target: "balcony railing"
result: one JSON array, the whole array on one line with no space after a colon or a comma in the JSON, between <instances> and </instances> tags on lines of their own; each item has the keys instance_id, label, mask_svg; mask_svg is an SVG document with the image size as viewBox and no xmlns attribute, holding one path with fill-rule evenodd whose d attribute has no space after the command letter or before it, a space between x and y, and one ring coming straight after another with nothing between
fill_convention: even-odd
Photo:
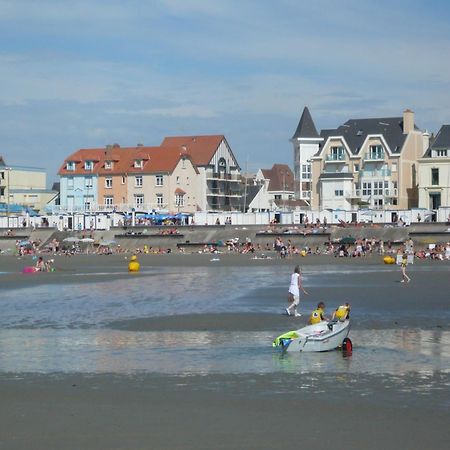
<instances>
[{"instance_id":1,"label":"balcony railing","mask_svg":"<svg viewBox=\"0 0 450 450\"><path fill-rule=\"evenodd\" d=\"M210 172L206 172L206 179L209 181L224 181L237 182L241 182L241 178L240 174L233 174L221 172L214 172L208 171Z\"/></svg>"},{"instance_id":2,"label":"balcony railing","mask_svg":"<svg viewBox=\"0 0 450 450\"><path fill-rule=\"evenodd\" d=\"M364 161L377 161L384 160L385 154L384 152L366 152L364 156Z\"/></svg>"},{"instance_id":3,"label":"balcony railing","mask_svg":"<svg viewBox=\"0 0 450 450\"><path fill-rule=\"evenodd\" d=\"M338 162L345 161L345 154L327 154L325 160L325 162Z\"/></svg>"},{"instance_id":4,"label":"balcony railing","mask_svg":"<svg viewBox=\"0 0 450 450\"><path fill-rule=\"evenodd\" d=\"M362 177L390 177L392 173L390 169L381 169L377 170L360 170L359 172L359 176Z\"/></svg>"}]
</instances>

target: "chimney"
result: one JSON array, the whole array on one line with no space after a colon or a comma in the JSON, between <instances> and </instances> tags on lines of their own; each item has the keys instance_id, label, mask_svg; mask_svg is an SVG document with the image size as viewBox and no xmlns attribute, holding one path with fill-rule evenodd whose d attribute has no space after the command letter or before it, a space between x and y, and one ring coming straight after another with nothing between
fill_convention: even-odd
<instances>
[{"instance_id":1,"label":"chimney","mask_svg":"<svg viewBox=\"0 0 450 450\"><path fill-rule=\"evenodd\" d=\"M428 131L426 129L425 132L423 134L423 153L425 153L428 149L430 145L430 135Z\"/></svg>"},{"instance_id":2,"label":"chimney","mask_svg":"<svg viewBox=\"0 0 450 450\"><path fill-rule=\"evenodd\" d=\"M413 131L414 129L414 112L409 109L406 109L403 113L403 134L407 134Z\"/></svg>"}]
</instances>

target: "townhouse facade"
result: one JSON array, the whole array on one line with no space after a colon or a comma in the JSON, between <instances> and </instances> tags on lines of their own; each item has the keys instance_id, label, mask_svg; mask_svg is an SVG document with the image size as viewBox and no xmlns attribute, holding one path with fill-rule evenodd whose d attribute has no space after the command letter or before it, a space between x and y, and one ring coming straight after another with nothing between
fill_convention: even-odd
<instances>
[{"instance_id":1,"label":"townhouse facade","mask_svg":"<svg viewBox=\"0 0 450 450\"><path fill-rule=\"evenodd\" d=\"M441 207L450 207L450 125L443 125L425 153L418 161L419 169L419 207L429 210L436 210Z\"/></svg>"},{"instance_id":2,"label":"townhouse facade","mask_svg":"<svg viewBox=\"0 0 450 450\"><path fill-rule=\"evenodd\" d=\"M240 168L224 136L203 136L167 137L160 146L150 147L139 144L134 147L121 147L117 144L95 149L81 149L66 158L59 172L61 183L61 209L70 211L74 210L121 211L164 211L192 213L198 210L233 210L239 203Z\"/></svg>"},{"instance_id":3,"label":"townhouse facade","mask_svg":"<svg viewBox=\"0 0 450 450\"><path fill-rule=\"evenodd\" d=\"M413 111L405 110L402 117L363 119L351 119L336 129L322 130L319 137L314 137L315 141L308 144L315 147L315 152L309 147L307 153L311 166L311 190L309 194L309 202L312 209L333 209L356 210L361 208L382 209L405 209L416 207L418 203L418 160L423 154L428 145L428 134L420 131L415 124ZM302 149L302 136L299 132L293 146L301 155ZM304 161L305 157L299 156L299 161ZM300 171L298 161L295 168Z\"/></svg>"}]
</instances>

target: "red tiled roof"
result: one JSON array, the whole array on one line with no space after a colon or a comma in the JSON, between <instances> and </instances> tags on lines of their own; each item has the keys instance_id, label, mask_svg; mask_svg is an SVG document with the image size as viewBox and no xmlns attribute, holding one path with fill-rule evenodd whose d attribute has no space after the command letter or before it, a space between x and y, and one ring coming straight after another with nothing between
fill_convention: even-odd
<instances>
[{"instance_id":1,"label":"red tiled roof","mask_svg":"<svg viewBox=\"0 0 450 450\"><path fill-rule=\"evenodd\" d=\"M187 136L165 137L160 147L176 147L189 154L194 164L200 166L208 165L218 148L221 142L225 139L223 135L208 135L204 136Z\"/></svg>"},{"instance_id":2,"label":"red tiled roof","mask_svg":"<svg viewBox=\"0 0 450 450\"><path fill-rule=\"evenodd\" d=\"M115 146L111 148L87 149L81 149L71 155L65 160L58 173L60 175L87 175L91 174L102 175L110 175L132 173L151 173L172 172L182 156L191 159L189 154L183 154L178 147L146 147L142 146L134 147L123 147ZM96 162L92 171L86 171L84 168L84 162L89 160ZM75 171L67 171L66 166L68 161L75 161ZM113 165L112 169L105 169L105 161L113 161ZM142 168L135 166L135 160L142 160L143 163Z\"/></svg>"}]
</instances>

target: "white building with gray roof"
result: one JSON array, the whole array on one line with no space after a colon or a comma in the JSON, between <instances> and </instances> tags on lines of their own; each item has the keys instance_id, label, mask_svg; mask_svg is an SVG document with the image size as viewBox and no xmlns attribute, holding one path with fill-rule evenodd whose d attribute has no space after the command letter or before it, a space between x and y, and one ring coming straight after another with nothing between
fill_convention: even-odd
<instances>
[{"instance_id":1,"label":"white building with gray roof","mask_svg":"<svg viewBox=\"0 0 450 450\"><path fill-rule=\"evenodd\" d=\"M298 145L300 155L295 157L302 161L311 161L311 207L317 210L332 209L356 210L362 207L377 209L405 209L416 207L418 203L418 190L417 161L423 154L428 145L426 137L415 125L413 112L407 109L401 117L358 119L351 119L335 129L322 131L313 141L318 150L312 156L309 151L302 155L302 145ZM302 132L296 133L300 139ZM308 129L313 129L309 124ZM314 135L310 130L309 135Z\"/></svg>"}]
</instances>

